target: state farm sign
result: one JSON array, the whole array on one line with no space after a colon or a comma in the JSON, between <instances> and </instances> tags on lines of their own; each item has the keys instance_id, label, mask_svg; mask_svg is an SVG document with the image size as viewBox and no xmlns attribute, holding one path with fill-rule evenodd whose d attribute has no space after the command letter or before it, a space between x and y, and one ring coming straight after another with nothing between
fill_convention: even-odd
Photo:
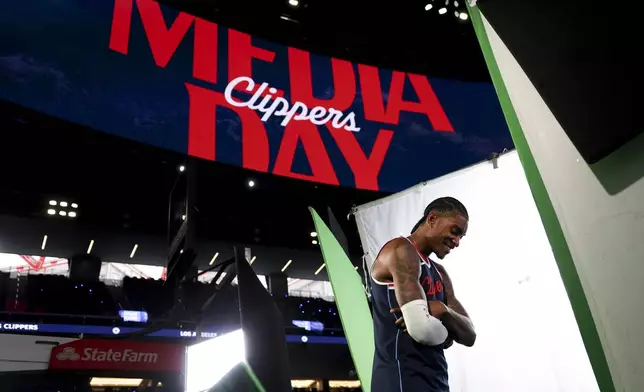
<instances>
[{"instance_id":1,"label":"state farm sign","mask_svg":"<svg viewBox=\"0 0 644 392\"><path fill-rule=\"evenodd\" d=\"M53 348L50 359L50 369L71 370L108 370L180 372L184 371L185 355L185 346L172 344L162 344L121 340L97 340L81 339L62 345Z\"/></svg>"}]
</instances>

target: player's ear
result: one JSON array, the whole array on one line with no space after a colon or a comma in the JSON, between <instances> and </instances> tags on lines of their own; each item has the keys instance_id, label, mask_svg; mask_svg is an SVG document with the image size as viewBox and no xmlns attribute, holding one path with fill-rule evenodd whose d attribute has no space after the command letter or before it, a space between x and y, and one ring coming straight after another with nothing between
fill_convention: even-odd
<instances>
[{"instance_id":1,"label":"player's ear","mask_svg":"<svg viewBox=\"0 0 644 392\"><path fill-rule=\"evenodd\" d=\"M427 217L426 222L431 226L433 226L438 218L438 217L434 212L430 212Z\"/></svg>"}]
</instances>

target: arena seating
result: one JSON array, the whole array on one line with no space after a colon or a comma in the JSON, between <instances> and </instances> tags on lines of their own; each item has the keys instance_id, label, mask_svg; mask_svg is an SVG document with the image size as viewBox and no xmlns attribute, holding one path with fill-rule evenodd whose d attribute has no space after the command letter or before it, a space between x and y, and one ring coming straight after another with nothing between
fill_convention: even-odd
<instances>
[{"instance_id":1,"label":"arena seating","mask_svg":"<svg viewBox=\"0 0 644 392\"><path fill-rule=\"evenodd\" d=\"M158 320L177 319L184 321L205 321L221 317L224 313L236 314L238 308L236 292L234 288L228 293L220 294L229 297L218 301L217 305L206 314L201 314L202 306L213 293L215 289L212 285L198 282L189 282L173 293L165 289L161 280L135 278L127 277L117 286L107 285L103 282L75 282L64 276L50 275L26 275L10 278L4 273L0 278L0 310L6 312L56 317L65 316L82 316L90 319L96 317L99 323L106 318L112 319L113 323L119 321L118 311L123 309L147 311L150 321ZM285 325L289 333L338 335L342 333L336 304L319 298L289 297L275 299L284 316ZM307 330L293 324L293 320L318 322L317 326L323 325L324 329L315 328Z\"/></svg>"}]
</instances>

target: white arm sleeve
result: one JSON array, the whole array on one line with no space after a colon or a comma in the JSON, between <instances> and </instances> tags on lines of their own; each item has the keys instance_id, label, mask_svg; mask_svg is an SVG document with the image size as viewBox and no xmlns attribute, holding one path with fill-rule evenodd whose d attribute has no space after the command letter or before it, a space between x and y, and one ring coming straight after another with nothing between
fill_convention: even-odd
<instances>
[{"instance_id":1,"label":"white arm sleeve","mask_svg":"<svg viewBox=\"0 0 644 392\"><path fill-rule=\"evenodd\" d=\"M427 301L419 299L405 304L400 308L403 316L408 334L419 343L430 346L436 346L445 342L448 337L448 331L440 320L430 315L428 307Z\"/></svg>"}]
</instances>

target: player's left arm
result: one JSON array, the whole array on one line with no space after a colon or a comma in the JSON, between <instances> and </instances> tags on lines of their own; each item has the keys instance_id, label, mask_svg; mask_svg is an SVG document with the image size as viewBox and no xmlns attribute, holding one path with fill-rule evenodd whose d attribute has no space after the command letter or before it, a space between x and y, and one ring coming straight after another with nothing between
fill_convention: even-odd
<instances>
[{"instance_id":1,"label":"player's left arm","mask_svg":"<svg viewBox=\"0 0 644 392\"><path fill-rule=\"evenodd\" d=\"M436 263L437 268L442 275L444 288L447 301L447 311L443 313L440 319L448 330L450 335L456 342L468 347L474 346L476 338L476 333L472 322L467 312L455 296L452 281L444 267Z\"/></svg>"}]
</instances>

